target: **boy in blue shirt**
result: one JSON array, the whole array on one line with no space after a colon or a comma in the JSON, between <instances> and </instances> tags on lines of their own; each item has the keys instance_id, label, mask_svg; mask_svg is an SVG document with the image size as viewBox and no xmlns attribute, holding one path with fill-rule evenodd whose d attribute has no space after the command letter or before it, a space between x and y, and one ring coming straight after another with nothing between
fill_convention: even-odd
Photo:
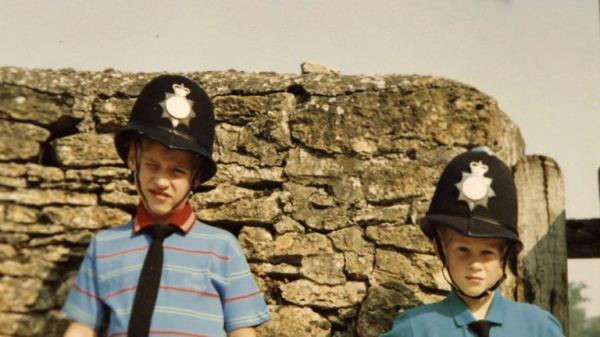
<instances>
[{"instance_id":1,"label":"boy in blue shirt","mask_svg":"<svg viewBox=\"0 0 600 337\"><path fill-rule=\"evenodd\" d=\"M270 319L269 311L248 267L245 257L235 237L228 232L202 223L196 219L187 198L216 173L216 165L212 158L215 124L212 102L204 90L184 76L162 75L151 80L143 89L135 103L128 124L115 134L115 145L120 156L132 171L140 199L135 218L128 224L99 232L91 242L63 310L72 321L65 333L66 337L97 336L104 320L108 320L107 336L174 336L255 337L255 327Z\"/></svg>"},{"instance_id":2,"label":"boy in blue shirt","mask_svg":"<svg viewBox=\"0 0 600 337\"><path fill-rule=\"evenodd\" d=\"M380 337L451 337L468 336L491 337L509 336L514 337L553 337L563 336L560 324L555 317L535 305L520 303L504 298L497 289L506 276L505 272L508 261L523 248L517 230L517 197L515 184L510 169L486 147L479 147L455 157L446 166L437 184L435 192L421 229L434 245L434 249L444 266L442 271L453 289L443 301L421 306L402 313L395 321L392 329Z\"/></svg>"}]
</instances>

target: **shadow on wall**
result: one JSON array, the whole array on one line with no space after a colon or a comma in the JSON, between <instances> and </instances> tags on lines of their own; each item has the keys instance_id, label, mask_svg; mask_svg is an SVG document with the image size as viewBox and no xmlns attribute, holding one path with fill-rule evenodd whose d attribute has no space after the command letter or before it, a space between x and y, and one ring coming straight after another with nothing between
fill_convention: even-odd
<instances>
[{"instance_id":1,"label":"shadow on wall","mask_svg":"<svg viewBox=\"0 0 600 337\"><path fill-rule=\"evenodd\" d=\"M521 268L517 292L519 301L535 304L550 312L559 319L566 336L568 332L568 306L564 304L568 302L568 292L564 291L568 284L565 237L565 212L563 211L553 220L545 234L541 236L532 248L522 257L521 262L525 268Z\"/></svg>"}]
</instances>

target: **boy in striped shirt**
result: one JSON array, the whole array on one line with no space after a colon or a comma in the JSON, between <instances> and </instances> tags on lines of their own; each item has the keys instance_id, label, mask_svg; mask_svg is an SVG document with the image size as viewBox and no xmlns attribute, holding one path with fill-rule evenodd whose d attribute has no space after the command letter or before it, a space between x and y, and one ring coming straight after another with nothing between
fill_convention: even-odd
<instances>
[{"instance_id":1,"label":"boy in striped shirt","mask_svg":"<svg viewBox=\"0 0 600 337\"><path fill-rule=\"evenodd\" d=\"M63 310L72 321L65 333L66 337L97 336L103 321L108 320L107 336L161 336L252 337L256 335L254 327L270 319L269 311L250 271L244 255L235 237L228 232L202 223L196 219L188 199L192 192L216 173L216 165L212 158L215 124L212 103L206 93L194 82L184 76L162 75L149 82L144 88L136 101L128 124L115 134L115 143L119 155L133 172L140 200L134 219L128 224L99 232L91 242Z\"/></svg>"}]
</instances>

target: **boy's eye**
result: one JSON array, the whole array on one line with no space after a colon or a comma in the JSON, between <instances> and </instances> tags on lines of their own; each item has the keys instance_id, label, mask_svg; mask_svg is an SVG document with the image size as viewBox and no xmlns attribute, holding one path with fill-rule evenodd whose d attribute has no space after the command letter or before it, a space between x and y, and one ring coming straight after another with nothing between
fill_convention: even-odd
<instances>
[{"instance_id":1,"label":"boy's eye","mask_svg":"<svg viewBox=\"0 0 600 337\"><path fill-rule=\"evenodd\" d=\"M462 246L461 247L457 247L457 250L460 252L465 253L469 251L470 250L466 247Z\"/></svg>"}]
</instances>

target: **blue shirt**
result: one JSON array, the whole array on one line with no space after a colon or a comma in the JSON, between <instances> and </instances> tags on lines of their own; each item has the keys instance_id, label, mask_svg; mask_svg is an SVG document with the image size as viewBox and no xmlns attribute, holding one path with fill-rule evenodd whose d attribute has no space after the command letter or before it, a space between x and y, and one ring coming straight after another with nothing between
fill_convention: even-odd
<instances>
[{"instance_id":1,"label":"blue shirt","mask_svg":"<svg viewBox=\"0 0 600 337\"><path fill-rule=\"evenodd\" d=\"M392 330L379 337L466 337L477 336L467 328L475 319L468 308L462 300L455 292L451 292L444 300L436 303L420 306L402 313L394 322ZM534 305L512 301L504 298L500 292L496 291L487 315L486 320L491 321L493 325L490 330L490 337L564 337L560 324L556 318L548 312Z\"/></svg>"},{"instance_id":2,"label":"blue shirt","mask_svg":"<svg viewBox=\"0 0 600 337\"><path fill-rule=\"evenodd\" d=\"M250 271L242 250L236 238L228 232L196 221L188 234L177 232L164 240L164 259L162 277L151 326L151 335L160 336L173 335L186 336L225 337L227 332L238 328L256 326L270 319L269 311ZM62 311L70 318L95 329L99 328L105 315L110 315L108 336L126 336L130 313L144 259L152 238L145 231L135 235L132 229L132 223L126 225L98 232L90 244L75 281Z\"/></svg>"}]
</instances>

